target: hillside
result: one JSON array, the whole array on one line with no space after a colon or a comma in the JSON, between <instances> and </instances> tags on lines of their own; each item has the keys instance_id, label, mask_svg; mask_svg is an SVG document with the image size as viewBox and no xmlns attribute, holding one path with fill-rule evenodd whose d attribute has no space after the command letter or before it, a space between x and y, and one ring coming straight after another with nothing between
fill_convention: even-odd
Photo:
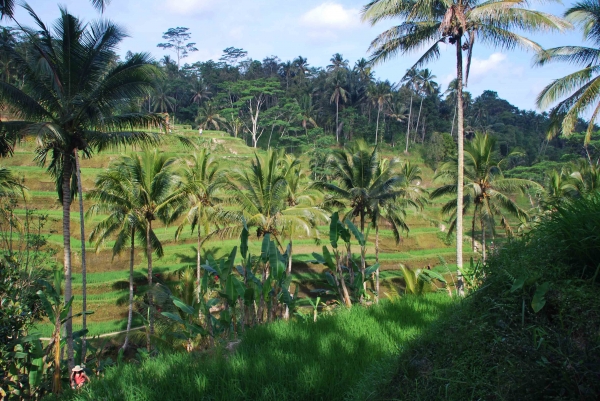
<instances>
[{"instance_id":1,"label":"hillside","mask_svg":"<svg viewBox=\"0 0 600 401\"><path fill-rule=\"evenodd\" d=\"M447 241L436 221L440 220L439 208L442 202L437 201L428 204L423 212L409 210L407 220L410 230L397 247L390 230L382 229L380 233L380 258L384 293L390 295L399 294L403 286L402 275L398 270L400 262L411 268L423 268L430 265L444 273L449 269L441 266L439 257L443 257L448 263L451 270L455 259L455 249L453 244ZM91 336L125 329L126 325L128 262L128 254L112 256L112 242L107 242L95 252L92 244L88 244L87 260L88 308L95 313L87 318ZM44 230L49 242L57 248L62 247L61 224L62 211L57 199L52 180L43 167L37 166L33 159L35 144L25 142L16 147L14 157L3 160L3 165L10 168L19 176L23 177L31 195L28 206L49 217L50 223ZM219 131L205 131L199 139L197 131L178 126L174 133L199 140L199 146L208 148L224 167L231 169L248 167L255 151L260 154L263 150L250 148L241 140ZM165 248L165 257L155 260L154 269L163 279L176 279L167 275L187 266L195 266L196 254L196 235L185 229L178 241L174 239L177 224L155 229ZM299 284L301 296L311 295L310 290L324 287L323 265L316 265L305 262L314 259L311 253L320 251L321 245L316 245L313 238L298 237L295 241L293 272L295 282ZM95 177L121 154L133 151L129 148L118 151L107 151L82 161L83 193L93 188ZM73 201L71 219L72 244L74 265L73 286L75 297L74 310L80 310L81 292L80 255L81 250L78 203ZM227 255L239 242L238 237L228 238L215 238L205 244L203 250L217 257ZM180 157L194 152L172 138L167 138L159 148L170 156ZM138 249L136 254L137 291L144 291L146 262L142 250ZM407 157L423 169L423 187L432 189L432 172L415 152ZM371 232L367 249L367 263L374 263L373 233ZM86 234L90 231L104 216L95 216L86 220ZM260 251L260 240L253 240L251 235L250 252L257 255ZM392 148L382 150L385 157L405 157ZM328 238L328 226L323 226L319 229L321 238ZM39 329L48 336L51 327L47 324L40 324ZM55 261L58 265L62 264L62 252L56 252ZM470 246L465 242L466 260L469 256ZM20 205L17 214L23 215L24 207ZM83 205L87 209L92 205L86 200ZM77 320L74 327L80 327Z\"/></svg>"}]
</instances>

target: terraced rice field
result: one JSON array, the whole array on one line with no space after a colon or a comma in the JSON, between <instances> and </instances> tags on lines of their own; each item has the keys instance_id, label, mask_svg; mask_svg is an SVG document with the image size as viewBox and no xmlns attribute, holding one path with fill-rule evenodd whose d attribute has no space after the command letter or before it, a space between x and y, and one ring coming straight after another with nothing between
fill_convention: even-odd
<instances>
[{"instance_id":1,"label":"terraced rice field","mask_svg":"<svg viewBox=\"0 0 600 401\"><path fill-rule=\"evenodd\" d=\"M382 266L383 291L390 295L397 294L403 285L397 268L401 262L411 268L422 268L430 265L444 273L455 268L454 244L447 242L436 221L440 221L439 209L442 202L430 203L422 213L408 212L410 231L397 246L390 231L383 228L380 232L380 262ZM126 302L128 294L128 254L112 257L110 241L95 252L93 246L89 244L87 257L88 309L96 312L87 319L92 336L124 329L126 325ZM45 228L48 241L58 249L62 246L61 224L62 212L52 179L43 167L36 166L34 159L35 143L22 143L17 148L14 157L2 160L3 165L10 168L18 175L23 177L31 195L27 206L49 216L50 222ZM196 235L186 230L177 242L174 238L176 226L159 227L155 229L165 248L165 256L154 261L154 271L164 277L186 266L196 266ZM209 147L225 168L241 168L248 166L255 150L245 145L243 141L220 132L206 131L199 140L201 146ZM322 251L312 238L297 237L294 241L294 258L293 271L295 282L299 285L303 296L308 295L311 289L319 288L322 281L322 266L311 264L312 253ZM73 289L75 295L74 310L81 310L80 239L78 202L73 202L71 218L72 249L74 262ZM128 148L120 151L104 152L82 162L83 188L84 193L93 188L95 177L121 154L139 150ZM228 254L232 247L240 244L236 237L208 241L204 246L204 252L209 252L218 257ZM159 149L169 155L179 157L193 152L173 139L166 139ZM145 261L143 250L137 249L135 263L137 291L144 291ZM374 264L374 232L370 232L367 253L367 261ZM104 216L95 216L85 220L87 234ZM424 187L431 188L432 171L423 166ZM251 236L250 253L260 254L260 241ZM328 243L328 226L320 226L319 230L323 245ZM196 131L178 129L179 134L191 137L197 137ZM56 264L62 264L62 252L56 252L55 259ZM49 326L40 323L39 328L43 333L49 333ZM442 267L439 260L440 255L449 263L448 267ZM387 151L386 156L405 156ZM418 158L410 156L413 163L421 164ZM25 213L22 204L16 214ZM471 248L465 242L465 252ZM470 223L465 220L465 226L470 228ZM465 253L466 261L471 254ZM85 209L91 205L85 202ZM79 321L73 324L78 327Z\"/></svg>"}]
</instances>

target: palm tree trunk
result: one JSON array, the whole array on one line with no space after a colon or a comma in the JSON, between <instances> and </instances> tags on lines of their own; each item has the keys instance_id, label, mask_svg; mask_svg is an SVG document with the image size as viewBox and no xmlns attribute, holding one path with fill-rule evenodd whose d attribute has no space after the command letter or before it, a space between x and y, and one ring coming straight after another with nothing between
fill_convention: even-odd
<instances>
[{"instance_id":1,"label":"palm tree trunk","mask_svg":"<svg viewBox=\"0 0 600 401\"><path fill-rule=\"evenodd\" d=\"M196 274L197 286L196 288L197 302L200 303L201 287L201 234L200 225L198 224L197 228L198 232L197 239L197 269Z\"/></svg>"},{"instance_id":2,"label":"palm tree trunk","mask_svg":"<svg viewBox=\"0 0 600 401\"><path fill-rule=\"evenodd\" d=\"M376 224L375 231L376 231L375 248L375 253L376 263L379 263L379 226L380 225ZM375 289L375 295L376 303L380 302L379 301L380 281L379 273L379 269L378 267L375 273L376 278Z\"/></svg>"},{"instance_id":3,"label":"palm tree trunk","mask_svg":"<svg viewBox=\"0 0 600 401\"><path fill-rule=\"evenodd\" d=\"M72 278L71 259L70 236L70 217L71 195L71 187L72 165L71 156L68 152L64 157L62 185L63 229L64 267L65 284L64 295L64 303L68 303L72 296ZM65 323L67 350L67 354L69 373L74 366L73 332L72 325L72 307L70 307L67 315L67 319Z\"/></svg>"},{"instance_id":4,"label":"palm tree trunk","mask_svg":"<svg viewBox=\"0 0 600 401\"><path fill-rule=\"evenodd\" d=\"M457 107L455 107L455 108L452 121L451 130L451 138L453 135L454 125L456 117L456 111Z\"/></svg>"},{"instance_id":5,"label":"palm tree trunk","mask_svg":"<svg viewBox=\"0 0 600 401\"><path fill-rule=\"evenodd\" d=\"M123 351L127 349L129 341L129 336L131 328L132 322L133 310L134 288L134 267L135 245L135 228L132 228L131 233L130 263L129 264L129 294L128 317L126 335L124 343L122 347Z\"/></svg>"},{"instance_id":6,"label":"palm tree trunk","mask_svg":"<svg viewBox=\"0 0 600 401\"><path fill-rule=\"evenodd\" d=\"M365 272L366 268L365 251L365 246L361 246L361 273L363 285L363 289L366 294L366 289ZM361 210L360 214L361 226L361 233L364 239L364 228L365 214L364 210ZM362 295L361 297L361 301L363 299Z\"/></svg>"},{"instance_id":7,"label":"palm tree trunk","mask_svg":"<svg viewBox=\"0 0 600 401\"><path fill-rule=\"evenodd\" d=\"M483 217L481 219L482 239L482 257L484 263L486 260L486 234L485 225Z\"/></svg>"},{"instance_id":8,"label":"palm tree trunk","mask_svg":"<svg viewBox=\"0 0 600 401\"><path fill-rule=\"evenodd\" d=\"M339 143L339 99L340 98L336 99L336 128L335 126L336 134L336 142Z\"/></svg>"},{"instance_id":9,"label":"palm tree trunk","mask_svg":"<svg viewBox=\"0 0 600 401\"><path fill-rule=\"evenodd\" d=\"M74 151L78 192L79 202L80 221L81 241L81 260L82 282L82 330L86 330L87 326L87 317L86 313L87 309L87 283L86 260L86 251L85 240L86 242L84 219L83 197L80 166L77 147ZM85 364L86 356L86 337L84 333L82 340L81 363Z\"/></svg>"},{"instance_id":10,"label":"palm tree trunk","mask_svg":"<svg viewBox=\"0 0 600 401\"><path fill-rule=\"evenodd\" d=\"M409 116L407 122L407 127L406 142L405 153L408 153L409 140L410 136L410 124L412 113L412 104L413 96L411 92L411 98L409 110Z\"/></svg>"},{"instance_id":11,"label":"palm tree trunk","mask_svg":"<svg viewBox=\"0 0 600 401\"><path fill-rule=\"evenodd\" d=\"M378 109L377 118L376 127L375 144L376 146L378 143L378 132L379 120L381 108L381 105L379 105Z\"/></svg>"},{"instance_id":12,"label":"palm tree trunk","mask_svg":"<svg viewBox=\"0 0 600 401\"><path fill-rule=\"evenodd\" d=\"M148 292L147 292L149 312L148 314L149 326L149 330L147 338L147 348L150 352L151 348L150 336L154 334L154 320L152 308L153 307L152 284L152 249L150 233L151 233L151 220L147 220L146 231L146 242L147 240L146 248L148 268Z\"/></svg>"},{"instance_id":13,"label":"palm tree trunk","mask_svg":"<svg viewBox=\"0 0 600 401\"><path fill-rule=\"evenodd\" d=\"M413 139L413 144L416 140L416 136L418 133L418 128L420 120L421 111L422 109L422 105L424 98L421 98L420 106L419 110L418 117L415 129L415 139Z\"/></svg>"},{"instance_id":14,"label":"palm tree trunk","mask_svg":"<svg viewBox=\"0 0 600 401\"><path fill-rule=\"evenodd\" d=\"M457 131L458 153L457 193L457 212L456 216L457 220L456 229L456 258L458 270L457 290L459 295L464 295L463 280L461 272L460 272L463 267L463 242L463 202L464 190L463 186L464 180L464 121L463 98L463 66L462 53L461 35L456 35L457 41L456 41L457 71Z\"/></svg>"},{"instance_id":15,"label":"palm tree trunk","mask_svg":"<svg viewBox=\"0 0 600 401\"><path fill-rule=\"evenodd\" d=\"M288 263L286 273L288 277L291 275L292 267L292 253L293 247L291 235L290 236L290 240L288 248ZM289 307L286 303L285 307L283 317L285 320L289 320L290 314ZM291 290L291 282L288 288L288 294Z\"/></svg>"}]
</instances>

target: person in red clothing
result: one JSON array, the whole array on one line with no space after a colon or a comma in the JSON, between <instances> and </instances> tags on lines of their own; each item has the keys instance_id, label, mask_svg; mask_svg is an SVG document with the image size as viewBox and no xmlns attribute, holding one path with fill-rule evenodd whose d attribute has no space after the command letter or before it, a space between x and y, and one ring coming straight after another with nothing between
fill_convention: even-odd
<instances>
[{"instance_id":1,"label":"person in red clothing","mask_svg":"<svg viewBox=\"0 0 600 401\"><path fill-rule=\"evenodd\" d=\"M70 382L71 386L73 389L82 387L85 383L86 381L90 381L89 377L86 375L83 369L80 365L78 365L73 368L72 373L70 378Z\"/></svg>"}]
</instances>

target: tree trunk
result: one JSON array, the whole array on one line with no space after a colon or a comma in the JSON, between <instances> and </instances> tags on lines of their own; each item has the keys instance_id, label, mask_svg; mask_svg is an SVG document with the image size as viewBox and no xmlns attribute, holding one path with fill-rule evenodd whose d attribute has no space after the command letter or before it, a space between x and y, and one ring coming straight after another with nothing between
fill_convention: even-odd
<instances>
[{"instance_id":1,"label":"tree trunk","mask_svg":"<svg viewBox=\"0 0 600 401\"><path fill-rule=\"evenodd\" d=\"M86 313L87 309L87 283L86 260L86 251L85 240L86 242L84 219L83 197L80 166L78 154L78 150L77 147L74 151L78 192L79 202L80 221L81 241L81 261L82 283L82 330L86 330L87 326L87 317ZM81 339L82 340L81 363L85 364L86 356L86 337L84 333Z\"/></svg>"},{"instance_id":2,"label":"tree trunk","mask_svg":"<svg viewBox=\"0 0 600 401\"><path fill-rule=\"evenodd\" d=\"M200 303L201 287L201 233L200 226L198 223L197 230L198 230L197 235L197 262L196 281L197 279L196 288L197 302Z\"/></svg>"},{"instance_id":3,"label":"tree trunk","mask_svg":"<svg viewBox=\"0 0 600 401\"><path fill-rule=\"evenodd\" d=\"M484 263L486 260L486 232L485 225L483 217L481 219L482 239L482 257Z\"/></svg>"},{"instance_id":4,"label":"tree trunk","mask_svg":"<svg viewBox=\"0 0 600 401\"><path fill-rule=\"evenodd\" d=\"M64 265L65 286L64 293L64 301L66 305L72 297L72 276L71 259L70 236L70 217L71 195L71 186L72 166L71 155L67 152L64 159L62 183L63 231ZM67 355L69 374L74 366L73 332L72 325L72 307L70 307L67 315L67 319L65 323L67 351Z\"/></svg>"},{"instance_id":5,"label":"tree trunk","mask_svg":"<svg viewBox=\"0 0 600 401\"><path fill-rule=\"evenodd\" d=\"M335 126L336 132L336 141L339 145L339 99L336 99L336 128Z\"/></svg>"},{"instance_id":6,"label":"tree trunk","mask_svg":"<svg viewBox=\"0 0 600 401\"><path fill-rule=\"evenodd\" d=\"M129 336L131 328L132 322L133 311L134 289L134 267L135 245L135 228L132 228L131 233L130 263L129 264L129 296L128 315L127 328L125 340L122 349L125 350L127 349L129 341Z\"/></svg>"},{"instance_id":7,"label":"tree trunk","mask_svg":"<svg viewBox=\"0 0 600 401\"><path fill-rule=\"evenodd\" d=\"M415 129L415 139L413 139L413 144L416 140L416 136L418 135L418 128L420 120L421 111L422 109L422 105L424 98L421 98L420 106L419 110L418 117Z\"/></svg>"},{"instance_id":8,"label":"tree trunk","mask_svg":"<svg viewBox=\"0 0 600 401\"><path fill-rule=\"evenodd\" d=\"M291 275L292 267L292 245L293 247L291 236L290 234L290 242L288 248L288 263L286 273L288 277ZM289 320L290 314L289 306L286 303L285 307L283 317L285 320ZM288 292L292 291L291 290L291 283L288 287Z\"/></svg>"},{"instance_id":9,"label":"tree trunk","mask_svg":"<svg viewBox=\"0 0 600 401\"><path fill-rule=\"evenodd\" d=\"M379 272L379 268L376 269L375 276L376 281L375 284L375 295L376 303L380 302L379 301L380 281ZM375 253L376 263L379 263L379 225L377 224L375 228L376 233L375 248Z\"/></svg>"},{"instance_id":10,"label":"tree trunk","mask_svg":"<svg viewBox=\"0 0 600 401\"><path fill-rule=\"evenodd\" d=\"M361 245L361 273L363 286L363 290L366 292L365 269L366 270L365 250L365 246ZM361 226L361 233L363 236L363 240L364 238L364 228L365 214L364 210L361 210L360 214ZM362 296L361 299L363 298Z\"/></svg>"},{"instance_id":11,"label":"tree trunk","mask_svg":"<svg viewBox=\"0 0 600 401\"><path fill-rule=\"evenodd\" d=\"M378 109L377 118L376 127L375 144L376 146L378 143L378 132L379 120L381 108L381 105L379 105Z\"/></svg>"},{"instance_id":12,"label":"tree trunk","mask_svg":"<svg viewBox=\"0 0 600 401\"><path fill-rule=\"evenodd\" d=\"M149 312L148 314L149 328L149 332L147 338L147 350L150 351L151 347L150 336L154 334L154 321L153 312L152 279L152 249L150 233L151 233L151 220L147 220L146 231L146 242L147 240L146 248L148 268L148 290L147 295Z\"/></svg>"},{"instance_id":13,"label":"tree trunk","mask_svg":"<svg viewBox=\"0 0 600 401\"><path fill-rule=\"evenodd\" d=\"M413 96L411 92L411 98L409 110L409 116L407 122L407 127L406 142L405 153L408 153L409 140L410 136L410 125L412 110L412 104Z\"/></svg>"},{"instance_id":14,"label":"tree trunk","mask_svg":"<svg viewBox=\"0 0 600 401\"><path fill-rule=\"evenodd\" d=\"M463 186L464 178L464 121L463 98L463 66L461 40L462 36L462 32L456 36L457 76L457 131L458 153L457 193L456 234L456 257L458 270L457 290L459 295L464 296L463 280L461 270L463 267L463 196L464 190Z\"/></svg>"},{"instance_id":15,"label":"tree trunk","mask_svg":"<svg viewBox=\"0 0 600 401\"><path fill-rule=\"evenodd\" d=\"M336 267L339 278L339 284L341 287L343 299L346 306L351 308L352 304L349 294L345 281L343 274L343 271L341 263L341 259L340 254L336 252L335 256L336 258ZM351 278L353 273L353 272L350 266L349 267Z\"/></svg>"},{"instance_id":16,"label":"tree trunk","mask_svg":"<svg viewBox=\"0 0 600 401\"><path fill-rule=\"evenodd\" d=\"M454 125L456 117L456 111L457 107L455 107L455 108L452 121L451 130L451 138L453 135Z\"/></svg>"}]
</instances>

